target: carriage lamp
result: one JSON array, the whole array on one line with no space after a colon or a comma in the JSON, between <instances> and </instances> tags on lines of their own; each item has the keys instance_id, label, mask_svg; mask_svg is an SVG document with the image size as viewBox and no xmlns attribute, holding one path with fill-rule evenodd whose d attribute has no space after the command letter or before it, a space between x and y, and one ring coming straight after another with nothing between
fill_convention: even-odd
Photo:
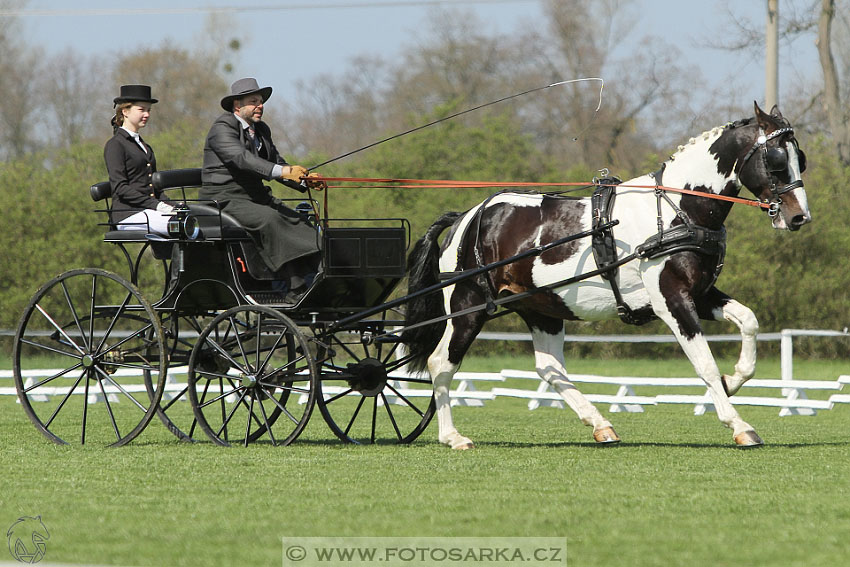
<instances>
[{"instance_id":1,"label":"carriage lamp","mask_svg":"<svg viewBox=\"0 0 850 567\"><path fill-rule=\"evenodd\" d=\"M200 229L198 221L196 217L190 214L190 210L187 208L176 209L174 215L167 221L167 231L170 237L185 240L194 240L198 238L200 234Z\"/></svg>"}]
</instances>

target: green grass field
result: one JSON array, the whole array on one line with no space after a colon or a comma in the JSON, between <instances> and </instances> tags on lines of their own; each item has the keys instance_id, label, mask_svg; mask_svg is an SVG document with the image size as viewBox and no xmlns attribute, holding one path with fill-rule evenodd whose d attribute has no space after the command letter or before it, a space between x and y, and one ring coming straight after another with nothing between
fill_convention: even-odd
<instances>
[{"instance_id":1,"label":"green grass field","mask_svg":"<svg viewBox=\"0 0 850 567\"><path fill-rule=\"evenodd\" d=\"M609 415L623 442L618 446L598 448L570 410L528 410L522 400L498 399L481 408L454 408L456 425L478 444L474 451L454 452L436 443L436 422L412 445L345 446L331 436L317 411L303 436L290 447L220 448L209 443L181 444L156 420L131 445L113 450L93 445L60 448L37 433L13 398L0 398L0 475L0 529L4 530L22 516L40 516L51 532L44 563L131 565L282 565L281 537L334 536L501 536L566 537L569 566L682 565L813 566L846 564L850 553L850 407L840 406L812 417L779 417L776 409L741 407L743 417L755 426L768 445L758 450L738 450L714 414L695 417L690 406L652 406L643 413ZM692 376L693 372L681 356L671 360L575 361L571 371L643 375ZM848 371L845 362L800 362L795 367L796 377L830 379ZM464 369L529 368L530 358L470 362ZM759 377L778 377L777 361L760 362ZM0 562L14 560L1 551Z\"/></svg>"}]
</instances>

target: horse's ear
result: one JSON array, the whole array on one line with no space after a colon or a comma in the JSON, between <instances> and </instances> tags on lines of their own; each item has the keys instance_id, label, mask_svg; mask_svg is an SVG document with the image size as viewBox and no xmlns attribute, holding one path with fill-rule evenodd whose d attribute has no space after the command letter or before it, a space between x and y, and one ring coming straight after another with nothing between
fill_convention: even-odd
<instances>
[{"instance_id":1,"label":"horse's ear","mask_svg":"<svg viewBox=\"0 0 850 567\"><path fill-rule=\"evenodd\" d=\"M772 109L770 110L770 114L766 114L759 106L757 102L753 100L753 106L756 112L756 120L761 129L767 132L776 128L776 118L782 118L782 113L779 112L779 108L774 104Z\"/></svg>"},{"instance_id":2,"label":"horse's ear","mask_svg":"<svg viewBox=\"0 0 850 567\"><path fill-rule=\"evenodd\" d=\"M758 124L761 129L767 130L770 124L770 120L768 115L761 109L756 101L754 101L754 106L755 116Z\"/></svg>"}]
</instances>

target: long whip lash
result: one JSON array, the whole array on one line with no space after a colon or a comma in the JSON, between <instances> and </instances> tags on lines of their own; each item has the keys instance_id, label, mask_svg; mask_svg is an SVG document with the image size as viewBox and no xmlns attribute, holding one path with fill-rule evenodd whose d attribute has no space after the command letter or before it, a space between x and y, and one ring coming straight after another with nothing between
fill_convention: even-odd
<instances>
[{"instance_id":1,"label":"long whip lash","mask_svg":"<svg viewBox=\"0 0 850 567\"><path fill-rule=\"evenodd\" d=\"M602 78L592 77L560 81L542 87L538 87L514 94L461 111L428 123L391 136L345 153L313 166L307 169L310 171L383 143L412 133L437 124L480 109L505 101L526 95L535 92L566 84L591 81L600 81L599 98L598 104L594 112L598 112L601 107L602 101L602 91L604 87L604 81Z\"/></svg>"}]
</instances>

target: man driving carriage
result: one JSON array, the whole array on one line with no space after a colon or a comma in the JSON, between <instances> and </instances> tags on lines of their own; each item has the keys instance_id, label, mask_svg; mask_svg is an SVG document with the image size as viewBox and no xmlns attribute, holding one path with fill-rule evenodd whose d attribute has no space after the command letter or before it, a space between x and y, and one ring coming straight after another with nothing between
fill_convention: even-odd
<instances>
[{"instance_id":1,"label":"man driving carriage","mask_svg":"<svg viewBox=\"0 0 850 567\"><path fill-rule=\"evenodd\" d=\"M226 212L238 220L251 235L265 264L275 273L288 290L285 301L294 304L304 293L319 269L320 257L315 228L301 215L283 204L263 182L274 180L296 188L302 181L309 187L319 188L324 184L310 179L305 167L288 164L275 148L269 126L262 120L264 104L273 92L271 87L260 88L255 78L242 78L232 84L230 93L220 101L225 112L214 121L205 141L200 198L217 200Z\"/></svg>"}]
</instances>

